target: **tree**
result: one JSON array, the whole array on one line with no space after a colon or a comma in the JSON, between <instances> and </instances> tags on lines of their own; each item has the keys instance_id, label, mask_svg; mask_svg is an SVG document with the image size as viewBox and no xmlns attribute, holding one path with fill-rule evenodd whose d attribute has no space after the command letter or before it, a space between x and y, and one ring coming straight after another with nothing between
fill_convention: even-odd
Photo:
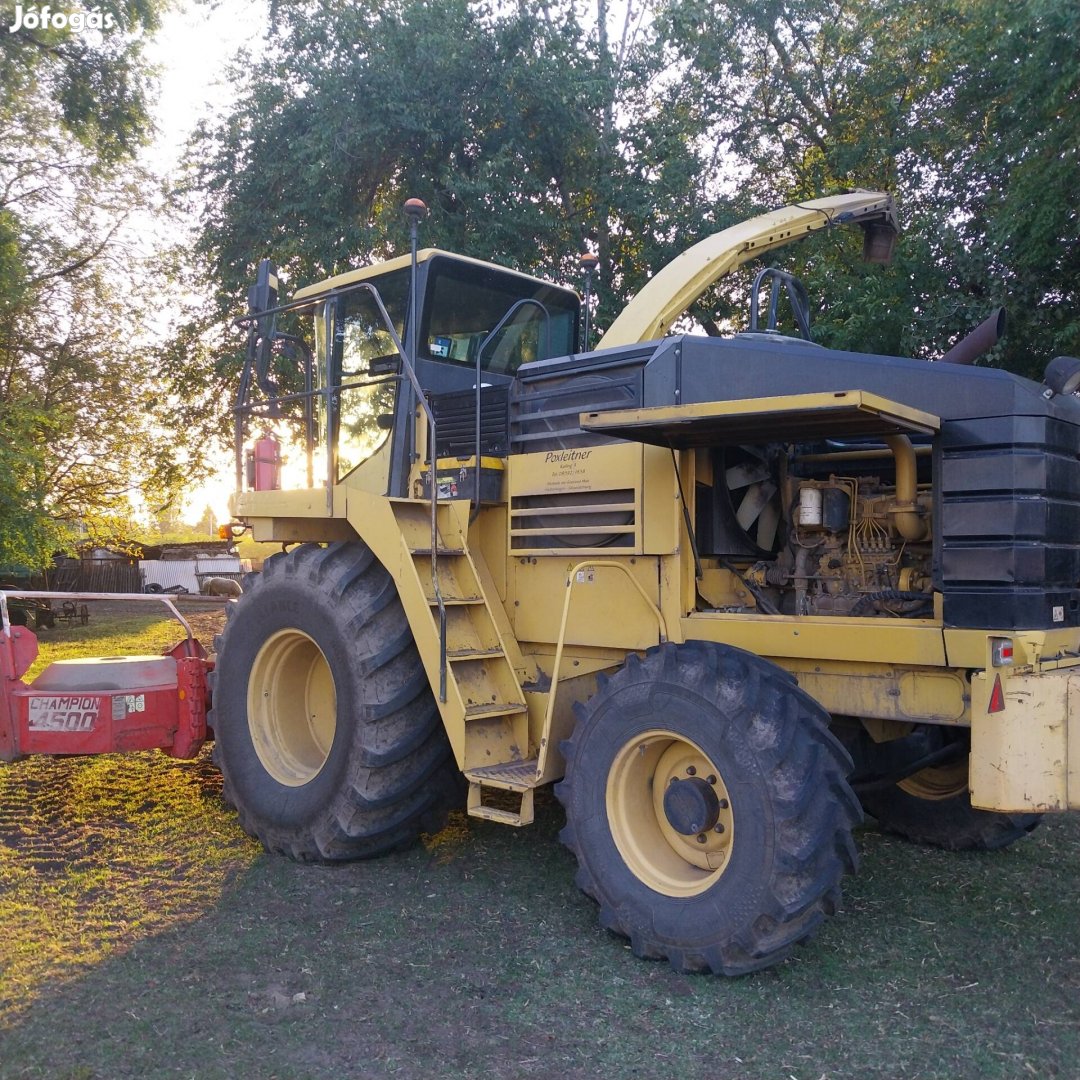
<instances>
[{"instance_id":1,"label":"tree","mask_svg":"<svg viewBox=\"0 0 1080 1080\"><path fill-rule=\"evenodd\" d=\"M235 371L236 349L211 329L235 314L260 257L271 254L290 282L305 283L402 251L407 235L400 208L411 195L425 199L432 212L423 227L423 242L567 282L579 279L578 254L587 247L599 252L606 318L672 253L672 243L712 231L713 205L705 183L705 157L697 148L697 115L663 77L671 51L632 13L609 37L605 3L599 3L599 25L584 24L569 2L493 7L473 0L398 0L376 4L313 0L276 5L276 23L261 59L243 61L231 72L234 102L225 115L203 125L194 141L188 198L203 214L197 252L216 297L183 337L181 385L219 385ZM219 392L206 395L208 411Z\"/></svg>"},{"instance_id":2,"label":"tree","mask_svg":"<svg viewBox=\"0 0 1080 1080\"><path fill-rule=\"evenodd\" d=\"M267 51L233 70L234 104L195 138L187 197L204 209L196 253L216 296L188 325L174 373L179 388L205 389L203 420L207 420L238 364L237 342L218 330L237 309L259 257L273 255L290 281L306 283L402 250L405 234L399 207L415 194L431 206L423 241L569 282L577 279L576 253L588 246L601 256L601 327L651 274L701 237L762 209L854 187L890 189L900 204L904 237L890 271L860 265L857 233L840 230L781 256L819 298L818 339L833 346L933 358L1005 301L1012 310L1012 332L987 360L1036 376L1055 352L1080 352L1078 217L1069 191L1080 139L1076 9L1045 0L772 0L752 6L727 0L660 0L649 21L632 12L615 24L604 0L589 21L570 2L489 6L476 0L394 0L390 3L280 0ZM703 299L693 314L740 327L747 316L746 280L724 283Z\"/></svg>"},{"instance_id":3,"label":"tree","mask_svg":"<svg viewBox=\"0 0 1080 1080\"><path fill-rule=\"evenodd\" d=\"M663 31L691 75L684 84L708 115L715 140L731 148L731 171L741 175L758 198L772 205L857 186L895 191L901 205L906 231L891 274L856 269L852 244L837 239L837 248L799 252L794 260L817 294L830 297L818 318L824 341L834 345L933 356L1003 302L1011 307L1013 329L994 361L1037 378L1055 352L1080 352L1078 221L1071 190L1080 138L1080 60L1072 46L1080 23L1080 11L1047 0L782 0L751 6L722 0L669 0L662 15Z\"/></svg>"},{"instance_id":4,"label":"tree","mask_svg":"<svg viewBox=\"0 0 1080 1080\"><path fill-rule=\"evenodd\" d=\"M152 390L155 366L146 322L158 287L131 222L154 206L153 181L132 160L148 135L148 75L141 57L141 39L157 27L159 0L118 0L103 6L113 27L96 31L67 27L24 28L0 37L0 117L6 136L0 152L0 431L8 465L0 494L0 557L41 566L76 524L90 529L128 511L133 492L149 500L164 498L179 480L169 439L162 437L160 395Z\"/></svg>"}]
</instances>

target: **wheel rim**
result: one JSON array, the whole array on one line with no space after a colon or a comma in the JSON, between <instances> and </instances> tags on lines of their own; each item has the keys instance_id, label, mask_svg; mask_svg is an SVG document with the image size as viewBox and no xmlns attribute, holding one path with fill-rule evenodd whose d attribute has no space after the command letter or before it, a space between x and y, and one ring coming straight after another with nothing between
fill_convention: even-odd
<instances>
[{"instance_id":1,"label":"wheel rim","mask_svg":"<svg viewBox=\"0 0 1080 1080\"><path fill-rule=\"evenodd\" d=\"M635 736L620 749L609 771L606 792L606 811L612 837L627 867L650 889L667 896L694 896L706 890L722 876L729 864L733 848L734 826L730 795L718 768L696 744L673 732L657 729ZM674 784L688 785L677 791L671 790Z\"/></svg>"},{"instance_id":2,"label":"wheel rim","mask_svg":"<svg viewBox=\"0 0 1080 1080\"><path fill-rule=\"evenodd\" d=\"M286 786L297 787L309 782L321 771L329 755L336 729L336 693L331 669L322 651L311 637L295 628L274 633L260 648L252 665L247 694L248 722L252 743L262 765L275 780Z\"/></svg>"},{"instance_id":3,"label":"wheel rim","mask_svg":"<svg viewBox=\"0 0 1080 1080\"><path fill-rule=\"evenodd\" d=\"M898 782L898 787L909 795L928 801L940 801L954 797L968 790L968 764L966 759L952 764L925 768Z\"/></svg>"}]
</instances>

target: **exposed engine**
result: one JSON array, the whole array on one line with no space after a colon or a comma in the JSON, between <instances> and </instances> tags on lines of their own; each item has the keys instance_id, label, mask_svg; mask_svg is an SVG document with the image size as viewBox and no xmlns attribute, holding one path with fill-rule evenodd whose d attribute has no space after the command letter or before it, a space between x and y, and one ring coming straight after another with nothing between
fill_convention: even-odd
<instances>
[{"instance_id":1,"label":"exposed engine","mask_svg":"<svg viewBox=\"0 0 1080 1080\"><path fill-rule=\"evenodd\" d=\"M856 450L845 462L843 453L758 452L744 447L721 463L722 491L709 491L698 485L699 501L728 503L721 513L711 515L715 527L706 530L705 565L711 550L719 573L704 573L702 593L709 605L725 610L775 614L910 617L932 616L930 486L917 484L916 450L905 437L890 438L888 448ZM762 556L747 562L752 547ZM929 468L928 457L918 463Z\"/></svg>"}]
</instances>

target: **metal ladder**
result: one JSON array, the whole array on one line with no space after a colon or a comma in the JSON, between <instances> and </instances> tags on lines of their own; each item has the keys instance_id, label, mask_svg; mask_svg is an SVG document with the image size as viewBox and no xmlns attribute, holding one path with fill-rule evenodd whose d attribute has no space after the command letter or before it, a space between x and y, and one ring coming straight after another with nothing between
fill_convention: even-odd
<instances>
[{"instance_id":1,"label":"metal ladder","mask_svg":"<svg viewBox=\"0 0 1080 1080\"><path fill-rule=\"evenodd\" d=\"M472 816L514 825L527 825L533 820L533 791L538 774L537 759L529 756L528 711L520 679L509 651L517 649L504 616L501 624L485 591L482 557L468 549L468 502L464 503L463 518L450 501L437 504L434 558L429 500L391 500L404 547L403 576L422 598L429 617L413 619L415 640L429 672L440 671L440 706L447 732L469 783L468 813ZM488 798L491 792L500 792L496 806Z\"/></svg>"}]
</instances>

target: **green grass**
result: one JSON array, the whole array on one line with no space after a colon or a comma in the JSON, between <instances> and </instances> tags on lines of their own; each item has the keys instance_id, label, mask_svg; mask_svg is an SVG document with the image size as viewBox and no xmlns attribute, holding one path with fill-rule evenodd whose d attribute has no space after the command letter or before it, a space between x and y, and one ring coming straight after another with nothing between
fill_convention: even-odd
<instances>
[{"instance_id":1,"label":"green grass","mask_svg":"<svg viewBox=\"0 0 1080 1080\"><path fill-rule=\"evenodd\" d=\"M100 1080L125 1077L288 1078L357 1077L578 1078L954 1078L1075 1077L1080 1074L1080 928L1073 891L1080 874L1080 820L1050 817L1030 838L999 854L957 855L917 848L865 827L857 833L863 868L846 886L846 908L784 966L734 981L683 975L633 957L625 943L598 928L595 907L573 887L574 861L556 840L562 813L550 796L539 799L537 825L520 831L457 817L452 828L397 856L340 867L302 866L261 853L218 800L218 780L206 760L184 764L146 754L68 762L34 759L0 770L0 1076Z\"/></svg>"},{"instance_id":2,"label":"green grass","mask_svg":"<svg viewBox=\"0 0 1080 1080\"><path fill-rule=\"evenodd\" d=\"M183 628L173 619L160 615L160 609L136 611L111 604L107 607L97 604L91 606L90 620L86 626L77 625L36 631L39 644L39 656L25 677L26 681L33 679L49 663L55 660L142 654L159 654L184 636Z\"/></svg>"}]
</instances>

